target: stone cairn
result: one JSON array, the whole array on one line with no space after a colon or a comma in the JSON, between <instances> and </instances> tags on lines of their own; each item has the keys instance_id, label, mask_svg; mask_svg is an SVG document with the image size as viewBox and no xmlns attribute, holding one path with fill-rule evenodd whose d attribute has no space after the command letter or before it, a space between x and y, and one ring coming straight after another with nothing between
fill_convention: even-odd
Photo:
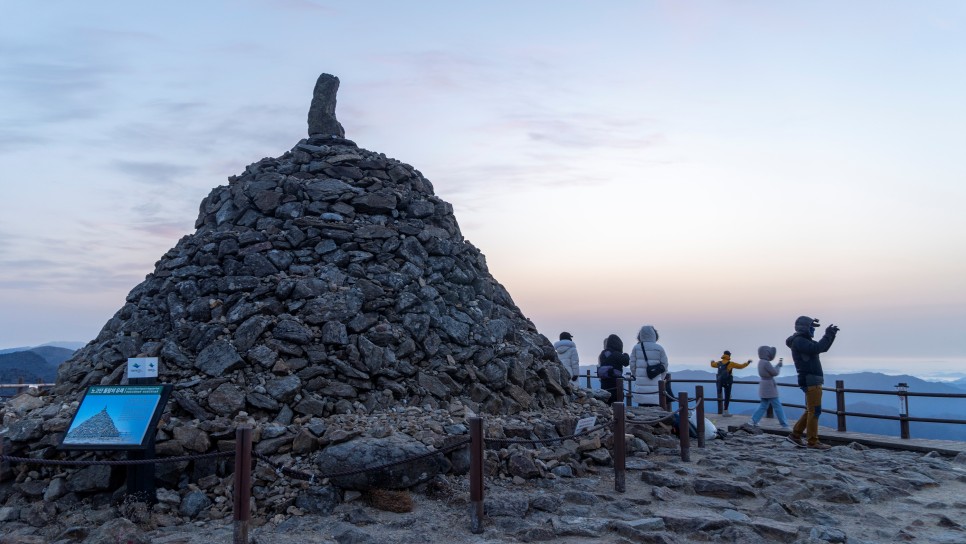
<instances>
[{"instance_id":1,"label":"stone cairn","mask_svg":"<svg viewBox=\"0 0 966 544\"><path fill-rule=\"evenodd\" d=\"M398 441L388 444L400 451L411 451L400 440L434 448L467 431L462 421L468 413L503 415L556 412L565 435L584 405L604 406L589 395L574 390L548 339L520 311L505 288L490 275L483 254L462 236L451 205L435 195L432 184L417 169L348 141L334 113L339 79L323 73L316 85L308 118L309 136L280 157L262 159L214 190L201 203L195 233L182 238L162 259L95 338L60 367L56 386L46 395L25 396L2 409L8 451L43 459L61 455L56 449L87 386L125 383L126 360L131 357L160 357L160 382L173 384L175 389L157 434L157 454L165 456L222 451L233 447L234 429L239 422L255 425L256 452L285 462L358 437ZM227 467L226 463L158 464L158 479L177 490L199 480L217 491ZM116 488L116 478L100 470L101 481L77 491L88 492ZM272 495L256 486L256 499ZM580 469L579 456L571 456L573 468Z\"/></svg>"},{"instance_id":2,"label":"stone cairn","mask_svg":"<svg viewBox=\"0 0 966 544\"><path fill-rule=\"evenodd\" d=\"M430 182L411 166L358 147L346 138L334 112L338 79L325 73L317 82L308 121L310 137L279 158L262 159L211 192L201 204L196 233L183 238L157 262L155 271L129 293L126 303L93 341L61 367L55 394L67 395L93 384L121 384L127 357L160 356L162 368L161 382L177 384L179 404L200 419L235 415L240 411L277 416L280 410L312 416L384 409L400 405L441 405L457 397L481 413L506 413L563 405L569 393L568 378L556 358L551 344L518 309L505 289L489 273L482 253L462 237L451 205L435 196Z\"/></svg>"}]
</instances>

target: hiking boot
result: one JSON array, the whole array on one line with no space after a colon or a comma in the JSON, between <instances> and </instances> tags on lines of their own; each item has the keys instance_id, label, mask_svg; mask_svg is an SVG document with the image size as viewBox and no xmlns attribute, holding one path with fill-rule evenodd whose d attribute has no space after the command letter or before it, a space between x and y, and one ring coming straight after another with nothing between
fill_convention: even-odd
<instances>
[{"instance_id":1,"label":"hiking boot","mask_svg":"<svg viewBox=\"0 0 966 544\"><path fill-rule=\"evenodd\" d=\"M806 446L805 442L799 437L794 436L793 434L790 434L785 438L796 446L796 447L805 448Z\"/></svg>"},{"instance_id":2,"label":"hiking boot","mask_svg":"<svg viewBox=\"0 0 966 544\"><path fill-rule=\"evenodd\" d=\"M818 443L812 444L808 444L807 447L809 449L813 449L823 451L831 449L831 446L827 444L816 442Z\"/></svg>"}]
</instances>

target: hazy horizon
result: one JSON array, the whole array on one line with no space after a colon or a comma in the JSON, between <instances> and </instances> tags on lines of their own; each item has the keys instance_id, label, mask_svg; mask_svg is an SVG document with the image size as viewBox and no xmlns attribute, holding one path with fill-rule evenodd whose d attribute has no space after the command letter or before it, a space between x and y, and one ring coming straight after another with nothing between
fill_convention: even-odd
<instances>
[{"instance_id":1,"label":"hazy horizon","mask_svg":"<svg viewBox=\"0 0 966 544\"><path fill-rule=\"evenodd\" d=\"M867 372L873 372L888 375L909 375L931 381L953 381L966 377L966 360L939 360L927 358L916 359L900 358L840 357L830 356L825 354L823 364L826 374L849 374ZM710 358L705 362L696 357L669 358L670 371L685 370L703 370L714 374L715 370L710 365ZM51 341L33 345L24 344L7 346L0 345L0 351L18 348L31 348L56 344L75 344L86 345L87 342L73 341ZM596 366L596 359L598 352L585 357L585 350L578 348L581 356L580 365L582 370L591 369ZM746 368L735 370L735 375L741 377L757 377L756 366L757 356L751 358L753 363ZM790 375L795 372L789 355L787 361L789 366L784 367L782 375ZM736 355L735 361L744 362L749 358ZM946 370L953 365L962 370ZM629 352L631 347L625 345L625 349Z\"/></svg>"},{"instance_id":2,"label":"hazy horizon","mask_svg":"<svg viewBox=\"0 0 966 544\"><path fill-rule=\"evenodd\" d=\"M739 358L753 358L759 345L782 346L797 315L810 315L843 331L825 359L829 371L851 364L893 369L911 363L928 372L958 371L966 358L966 165L960 160L966 89L966 51L966 2L928 0L911 4L870 2L788 4L756 0L735 3L611 2L593 6L545 1L465 4L429 0L418 4L288 0L280 2L69 3L43 10L30 3L5 2L0 31L0 146L0 346L37 345L55 338L93 339L165 253L190 233L204 195L263 157L281 156L306 135L306 117L315 80L323 71L340 77L337 114L349 140L414 166L432 182L439 197L452 204L463 235L485 254L490 271L549 341L565 330L574 333L582 358L594 360L604 337L617 332L629 346L641 324L656 325L673 364L701 364L729 348Z\"/></svg>"}]
</instances>

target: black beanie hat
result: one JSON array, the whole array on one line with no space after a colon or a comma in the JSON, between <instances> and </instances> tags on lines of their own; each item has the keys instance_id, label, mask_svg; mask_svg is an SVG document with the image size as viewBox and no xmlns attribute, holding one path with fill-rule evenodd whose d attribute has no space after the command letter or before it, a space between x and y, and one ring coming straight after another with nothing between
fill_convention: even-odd
<instances>
[{"instance_id":1,"label":"black beanie hat","mask_svg":"<svg viewBox=\"0 0 966 544\"><path fill-rule=\"evenodd\" d=\"M567 332L564 332L560 333L559 338L561 340L567 339L568 340L572 340L572 336L571 333Z\"/></svg>"},{"instance_id":2,"label":"black beanie hat","mask_svg":"<svg viewBox=\"0 0 966 544\"><path fill-rule=\"evenodd\" d=\"M726 355L730 356L731 354L731 352L727 350L725 350L723 354Z\"/></svg>"}]
</instances>

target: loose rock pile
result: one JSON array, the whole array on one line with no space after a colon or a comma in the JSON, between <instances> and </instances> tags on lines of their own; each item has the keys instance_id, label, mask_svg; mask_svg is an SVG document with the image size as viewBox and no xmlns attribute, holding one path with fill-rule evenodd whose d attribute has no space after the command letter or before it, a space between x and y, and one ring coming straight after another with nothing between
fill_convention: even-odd
<instances>
[{"instance_id":1,"label":"loose rock pile","mask_svg":"<svg viewBox=\"0 0 966 544\"><path fill-rule=\"evenodd\" d=\"M643 437L648 447L629 456L625 493L615 493L612 469L591 463L577 476L523 479L504 472L486 477L484 534L470 533L468 477L464 475L441 475L411 492L345 492L340 503L329 498L324 485L315 494L289 504L285 512L270 516L262 510L252 521L253 543L298 544L306 542L376 544L515 542L607 543L792 542L796 544L905 542L961 543L966 532L966 453L954 459L928 454L871 449L855 444L818 452L794 447L784 439L749 427L732 429L724 440L710 440L703 449L692 444L691 462L682 462L671 438L656 428L627 430ZM0 544L44 542L173 542L197 544L231 540L233 527L230 516L220 515L224 507L206 505L203 494L194 491L179 505L176 492L165 490L160 504L145 511L143 504L93 508L86 504L60 507L41 502L0 507ZM204 506L203 514L188 524L188 510ZM523 424L520 414L503 429ZM490 456L508 458L510 448Z\"/></svg>"},{"instance_id":2,"label":"loose rock pile","mask_svg":"<svg viewBox=\"0 0 966 544\"><path fill-rule=\"evenodd\" d=\"M47 458L65 455L56 449L88 385L125 383L126 360L131 357L160 357L160 382L174 384L175 390L157 433L159 457L233 449L235 428L240 422L256 426L256 451L279 462L304 458L360 434L344 427L341 417L380 420L380 414L405 414L444 419L467 409L479 414L504 415L552 410L567 411L574 394L567 372L559 363L551 344L518 309L506 289L491 276L482 253L462 236L451 205L435 195L432 184L415 168L347 141L335 114L336 77L321 75L309 114L309 136L279 158L264 158L213 191L201 203L195 233L184 237L156 263L155 271L129 293L126 302L95 338L60 367L57 384L48 395L27 395L3 408L1 415L8 454ZM187 490L197 487L223 498L230 461L200 461L159 466L158 478L184 501ZM65 475L65 493L86 494L117 490L122 471L96 467L77 471L21 470L18 482ZM426 437L426 427L394 428L395 420L384 424L427 448L463 430L453 426Z\"/></svg>"},{"instance_id":3,"label":"loose rock pile","mask_svg":"<svg viewBox=\"0 0 966 544\"><path fill-rule=\"evenodd\" d=\"M329 514L347 499L376 489L415 488L424 492L427 484L444 475L466 477L470 460L467 446L386 469L330 479L325 476L354 468L371 467L436 451L467 441L469 409L456 400L446 408L402 407L370 414L344 414L312 419L300 426L271 422L254 426L255 453L270 457L271 461L257 460L253 477L255 523L262 524L288 515ZM484 418L486 478L522 484L534 480L585 477L612 465L611 409L598 398L608 394L581 389L565 407ZM58 525L50 525L50 517L80 510L104 508L124 502L123 467L94 466L76 469L18 463L2 474L5 484L0 485L0 527L5 522L50 536ZM165 526L232 517L232 458L161 463L157 465L158 503L143 515L142 523ZM189 425L172 417L165 417L159 425L158 453L163 457L233 449L234 434L220 431L211 420ZM627 454L642 456L661 450L676 451L677 441L663 425L628 425ZM568 439L578 419L594 416L601 431ZM5 409L13 413L40 397L23 395L10 401ZM661 417L659 410L634 409L645 418Z\"/></svg>"}]
</instances>

